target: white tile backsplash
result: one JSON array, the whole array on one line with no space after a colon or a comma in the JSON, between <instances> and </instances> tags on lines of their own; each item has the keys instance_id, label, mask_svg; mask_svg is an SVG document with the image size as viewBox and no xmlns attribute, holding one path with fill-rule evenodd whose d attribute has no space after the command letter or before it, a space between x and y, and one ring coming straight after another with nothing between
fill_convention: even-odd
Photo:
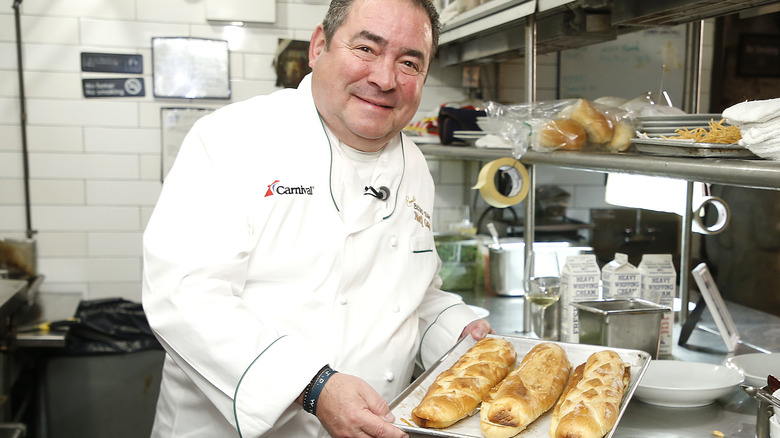
<instances>
[{"instance_id":1,"label":"white tile backsplash","mask_svg":"<svg viewBox=\"0 0 780 438\"><path fill-rule=\"evenodd\" d=\"M14 204L21 205L25 203L24 194L24 184L22 179L0 179L0 204Z\"/></svg>"},{"instance_id":2,"label":"white tile backsplash","mask_svg":"<svg viewBox=\"0 0 780 438\"><path fill-rule=\"evenodd\" d=\"M93 180L86 183L87 205L149 205L153 206L157 201L161 190L161 184L154 181L107 181Z\"/></svg>"},{"instance_id":3,"label":"white tile backsplash","mask_svg":"<svg viewBox=\"0 0 780 438\"><path fill-rule=\"evenodd\" d=\"M73 17L37 16L26 16L21 20L21 32L24 43L62 44L60 45L77 45L79 42L79 29L78 20Z\"/></svg>"},{"instance_id":4,"label":"white tile backsplash","mask_svg":"<svg viewBox=\"0 0 780 438\"><path fill-rule=\"evenodd\" d=\"M100 152L125 154L158 153L161 151L161 138L159 129L143 128L86 128L84 132L86 152Z\"/></svg>"},{"instance_id":5,"label":"white tile backsplash","mask_svg":"<svg viewBox=\"0 0 780 438\"><path fill-rule=\"evenodd\" d=\"M65 72L55 72L29 71L25 73L25 94L27 98L34 99L49 99L53 98L64 99L79 99L82 95L82 76L77 73Z\"/></svg>"},{"instance_id":6,"label":"white tile backsplash","mask_svg":"<svg viewBox=\"0 0 780 438\"><path fill-rule=\"evenodd\" d=\"M190 36L190 25L152 22L146 22L111 20L98 20L81 18L81 43L97 47L112 48L129 48L150 47L152 37L185 37Z\"/></svg>"},{"instance_id":7,"label":"white tile backsplash","mask_svg":"<svg viewBox=\"0 0 780 438\"><path fill-rule=\"evenodd\" d=\"M33 152L82 152L84 149L84 143L83 128L76 126L27 126L28 151ZM18 125L15 129L19 130Z\"/></svg>"},{"instance_id":8,"label":"white tile backsplash","mask_svg":"<svg viewBox=\"0 0 780 438\"><path fill-rule=\"evenodd\" d=\"M35 16L70 17L113 18L134 18L136 0L113 0L109 1L101 0L85 0L73 1L51 0L42 0L33 2L24 2L21 9L23 14Z\"/></svg>"},{"instance_id":9,"label":"white tile backsplash","mask_svg":"<svg viewBox=\"0 0 780 438\"><path fill-rule=\"evenodd\" d=\"M28 123L38 125L60 125L134 127L138 126L138 108L133 99L114 100L109 98L101 99L87 100L69 100L31 99L27 100L28 114Z\"/></svg>"},{"instance_id":10,"label":"white tile backsplash","mask_svg":"<svg viewBox=\"0 0 780 438\"><path fill-rule=\"evenodd\" d=\"M131 155L79 154L30 154L30 178L51 178L94 179L137 179L139 175L138 162L137 156Z\"/></svg>"},{"instance_id":11,"label":"white tile backsplash","mask_svg":"<svg viewBox=\"0 0 780 438\"><path fill-rule=\"evenodd\" d=\"M47 258L41 257L38 262L38 271L45 274L47 282L57 283L108 282L137 281L141 274L141 266L138 257L109 258L105 257L95 258L88 257L84 258Z\"/></svg>"},{"instance_id":12,"label":"white tile backsplash","mask_svg":"<svg viewBox=\"0 0 780 438\"><path fill-rule=\"evenodd\" d=\"M80 50L78 46L62 46L51 44L24 44L23 63L25 72L34 71L49 71L70 72L75 73L80 71ZM15 62L13 68L16 69Z\"/></svg>"},{"instance_id":13,"label":"white tile backsplash","mask_svg":"<svg viewBox=\"0 0 780 438\"><path fill-rule=\"evenodd\" d=\"M139 207L60 206L33 206L31 210L35 226L39 231L109 231L113 230L130 231L139 231Z\"/></svg>"},{"instance_id":14,"label":"white tile backsplash","mask_svg":"<svg viewBox=\"0 0 780 438\"><path fill-rule=\"evenodd\" d=\"M35 204L44 205L85 205L85 182L81 180L34 179L30 181L30 195L31 199Z\"/></svg>"},{"instance_id":15,"label":"white tile backsplash","mask_svg":"<svg viewBox=\"0 0 780 438\"><path fill-rule=\"evenodd\" d=\"M142 21L180 23L185 23L200 22L205 20L205 1L171 0L164 1L154 0L136 0L137 20Z\"/></svg>"},{"instance_id":16,"label":"white tile backsplash","mask_svg":"<svg viewBox=\"0 0 780 438\"><path fill-rule=\"evenodd\" d=\"M107 233L89 233L87 237L88 253L92 256L136 256L140 257L142 254L142 232L122 233Z\"/></svg>"},{"instance_id":17,"label":"white tile backsplash","mask_svg":"<svg viewBox=\"0 0 780 438\"><path fill-rule=\"evenodd\" d=\"M36 247L39 257L84 257L88 255L87 248L87 232L39 232L36 236Z\"/></svg>"},{"instance_id":18,"label":"white tile backsplash","mask_svg":"<svg viewBox=\"0 0 780 438\"><path fill-rule=\"evenodd\" d=\"M19 126L10 124L6 125L0 124L0 137L3 141L0 141L0 152L5 151L21 151L21 131ZM4 176L1 173L0 176Z\"/></svg>"}]
</instances>

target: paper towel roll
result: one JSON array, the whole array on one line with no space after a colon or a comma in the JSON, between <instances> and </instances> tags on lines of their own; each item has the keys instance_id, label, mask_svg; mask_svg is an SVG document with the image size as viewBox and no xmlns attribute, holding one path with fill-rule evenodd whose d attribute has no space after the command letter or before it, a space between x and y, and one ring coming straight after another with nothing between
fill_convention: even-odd
<instances>
[{"instance_id":1,"label":"paper towel roll","mask_svg":"<svg viewBox=\"0 0 780 438\"><path fill-rule=\"evenodd\" d=\"M499 208L505 208L519 203L524 200L528 193L530 182L528 173L526 169L519 161L509 157L505 157L490 162L483 166L478 176L478 180L473 189L478 189L481 195L489 205ZM509 183L509 193L501 193L497 187L497 177L506 178Z\"/></svg>"}]
</instances>

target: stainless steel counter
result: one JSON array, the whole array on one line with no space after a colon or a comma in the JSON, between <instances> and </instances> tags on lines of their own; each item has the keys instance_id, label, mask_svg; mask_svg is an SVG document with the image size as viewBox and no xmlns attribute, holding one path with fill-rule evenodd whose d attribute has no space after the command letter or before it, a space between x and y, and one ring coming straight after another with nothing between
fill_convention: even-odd
<instances>
[{"instance_id":1,"label":"stainless steel counter","mask_svg":"<svg viewBox=\"0 0 780 438\"><path fill-rule=\"evenodd\" d=\"M696 408L665 408L644 403L636 399L632 399L613 436L617 438L694 437L712 437L715 430L720 431L727 437L752 438L756 436L756 417L757 403L738 388L710 405ZM740 334L740 344L735 355L760 352L780 352L780 318L729 302L728 308ZM675 345L673 351L674 359L719 364L724 364L730 355L716 328L709 311L705 310L701 320L691 335L686 346ZM488 319L496 332L502 334L523 335L523 297L502 297L466 294L464 298L468 303L486 308L490 313ZM680 325L675 326L675 340L679 337Z\"/></svg>"}]
</instances>

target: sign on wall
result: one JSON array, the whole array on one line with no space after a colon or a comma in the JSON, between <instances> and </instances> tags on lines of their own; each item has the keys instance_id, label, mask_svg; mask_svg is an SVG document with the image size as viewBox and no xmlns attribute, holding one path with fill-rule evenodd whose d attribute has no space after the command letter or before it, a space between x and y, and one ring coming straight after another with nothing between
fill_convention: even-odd
<instances>
[{"instance_id":1,"label":"sign on wall","mask_svg":"<svg viewBox=\"0 0 780 438\"><path fill-rule=\"evenodd\" d=\"M84 98L115 97L141 97L145 96L144 78L130 77L132 78L108 78L82 79L83 92Z\"/></svg>"},{"instance_id":2,"label":"sign on wall","mask_svg":"<svg viewBox=\"0 0 780 438\"><path fill-rule=\"evenodd\" d=\"M142 55L130 54L121 54L81 52L81 71L86 72L121 73L132 74L143 74L143 60Z\"/></svg>"}]
</instances>

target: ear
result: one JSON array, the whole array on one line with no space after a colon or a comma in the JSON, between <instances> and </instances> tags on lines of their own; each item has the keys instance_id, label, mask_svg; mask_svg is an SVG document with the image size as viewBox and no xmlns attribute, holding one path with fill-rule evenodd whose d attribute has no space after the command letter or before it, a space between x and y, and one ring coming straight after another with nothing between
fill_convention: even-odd
<instances>
[{"instance_id":1,"label":"ear","mask_svg":"<svg viewBox=\"0 0 780 438\"><path fill-rule=\"evenodd\" d=\"M325 45L326 45L324 29L322 24L319 24L314 30L310 40L308 57L309 55L309 66L313 68L319 56L325 49Z\"/></svg>"}]
</instances>

